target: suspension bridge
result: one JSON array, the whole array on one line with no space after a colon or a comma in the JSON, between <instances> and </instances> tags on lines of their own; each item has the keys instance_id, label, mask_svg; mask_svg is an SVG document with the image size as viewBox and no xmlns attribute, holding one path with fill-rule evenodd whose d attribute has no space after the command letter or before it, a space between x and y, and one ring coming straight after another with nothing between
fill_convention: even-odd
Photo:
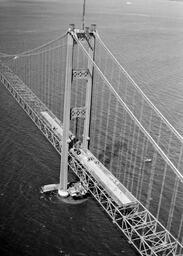
<instances>
[{"instance_id":1,"label":"suspension bridge","mask_svg":"<svg viewBox=\"0 0 183 256\"><path fill-rule=\"evenodd\" d=\"M0 72L0 80L19 104L61 156L60 171L60 178L57 184L43 185L43 191L57 189L60 196L67 196L68 170L73 171L79 178L84 188L88 190L111 218L113 222L141 255L183 255L183 138L156 108L109 50L100 37L94 24L79 31L72 24L68 31L62 36L35 49L14 55L1 53ZM79 148L75 147L75 138L82 143Z\"/></svg>"}]
</instances>

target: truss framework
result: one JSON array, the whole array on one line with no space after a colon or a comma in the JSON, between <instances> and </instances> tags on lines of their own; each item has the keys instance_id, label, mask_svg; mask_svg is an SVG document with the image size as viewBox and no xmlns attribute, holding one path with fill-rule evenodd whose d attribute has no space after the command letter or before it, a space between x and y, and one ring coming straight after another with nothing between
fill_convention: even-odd
<instances>
[{"instance_id":1,"label":"truss framework","mask_svg":"<svg viewBox=\"0 0 183 256\"><path fill-rule=\"evenodd\" d=\"M78 177L86 189L88 189L93 196L107 213L112 220L128 239L129 243L131 243L142 256L182 256L177 252L181 252L183 247L158 221L138 200L136 203L119 207L106 192L102 186L102 185L97 182L80 162L69 152L68 164L70 168ZM0 80L19 104L56 150L61 155L61 140L41 117L40 112L44 110L50 112L47 108L23 82L7 67L0 65Z\"/></svg>"},{"instance_id":2,"label":"truss framework","mask_svg":"<svg viewBox=\"0 0 183 256\"><path fill-rule=\"evenodd\" d=\"M121 207L116 204L102 186L102 185L98 183L78 160L74 156L70 151L69 158L69 166L79 178L85 188L89 190L90 192L108 214L112 220L124 234L127 238L129 242L134 246L141 255L145 256L154 255L158 256L163 255L171 255L173 256L178 255L178 247L180 246L174 238L150 213L146 208L137 201L136 203L122 206Z\"/></svg>"},{"instance_id":3,"label":"truss framework","mask_svg":"<svg viewBox=\"0 0 183 256\"><path fill-rule=\"evenodd\" d=\"M87 69L79 69L77 70L73 70L72 75L73 75L73 79L88 79L89 74L89 70Z\"/></svg>"},{"instance_id":4,"label":"truss framework","mask_svg":"<svg viewBox=\"0 0 183 256\"><path fill-rule=\"evenodd\" d=\"M81 118L85 119L86 113L86 107L75 107L74 109L73 107L70 111L70 118L71 120L77 118Z\"/></svg>"},{"instance_id":5,"label":"truss framework","mask_svg":"<svg viewBox=\"0 0 183 256\"><path fill-rule=\"evenodd\" d=\"M27 86L22 83L22 81L7 68L5 75L4 76L1 72L0 75L0 80L23 109L48 140L53 146L56 150L57 152L61 154L61 138L59 138L57 134L50 128L40 115L41 110L42 111L46 111L50 112L46 107L36 96ZM39 112L38 112L36 108L38 108Z\"/></svg>"}]
</instances>

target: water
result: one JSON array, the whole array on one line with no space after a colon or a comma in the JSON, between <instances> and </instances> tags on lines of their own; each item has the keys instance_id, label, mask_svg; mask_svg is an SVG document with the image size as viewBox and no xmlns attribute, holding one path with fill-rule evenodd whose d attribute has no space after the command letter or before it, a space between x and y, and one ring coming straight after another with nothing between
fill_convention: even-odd
<instances>
[{"instance_id":1,"label":"water","mask_svg":"<svg viewBox=\"0 0 183 256\"><path fill-rule=\"evenodd\" d=\"M59 157L42 135L8 93L4 87L0 86L0 185L0 244L0 251L1 255L92 255L136 255L135 251L129 246L122 235L113 225L107 216L92 198L80 205L68 205L61 201L55 196L51 198L44 197L39 193L40 185L57 182L59 173ZM182 131L183 106L182 87L183 52L182 48L183 36L183 5L180 1L156 0L150 1L143 0L128 2L132 4L126 4L127 1L98 1L88 0L87 18L88 24L96 22L101 35L120 61L138 81L144 90L178 129ZM70 22L80 25L80 8L82 1L67 0L53 1L4 1L0 0L0 48L2 52L14 53L33 48L64 33ZM69 179L75 179L71 173Z\"/></svg>"}]
</instances>

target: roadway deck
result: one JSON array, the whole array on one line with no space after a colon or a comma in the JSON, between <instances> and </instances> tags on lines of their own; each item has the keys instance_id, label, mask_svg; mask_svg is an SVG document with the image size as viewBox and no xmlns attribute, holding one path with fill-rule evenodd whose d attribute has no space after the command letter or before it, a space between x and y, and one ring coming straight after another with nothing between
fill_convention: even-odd
<instances>
[{"instance_id":1,"label":"roadway deck","mask_svg":"<svg viewBox=\"0 0 183 256\"><path fill-rule=\"evenodd\" d=\"M35 112L42 122L46 122L45 121L41 113L42 112L46 111L51 116L56 119L56 116L46 107L44 103L40 101L40 100L32 91L27 85L25 85L23 81L8 67L0 63L0 79L5 85L7 82L8 81L11 86L14 90L13 94L17 93L17 97L18 97L25 103Z\"/></svg>"},{"instance_id":2,"label":"roadway deck","mask_svg":"<svg viewBox=\"0 0 183 256\"><path fill-rule=\"evenodd\" d=\"M78 153L72 149L71 150L72 154L76 155L75 156L95 179L105 190L116 203L118 206L131 205L137 202L136 198L130 193L114 175L99 161L98 160L89 150L80 149L80 154L76 154Z\"/></svg>"}]
</instances>

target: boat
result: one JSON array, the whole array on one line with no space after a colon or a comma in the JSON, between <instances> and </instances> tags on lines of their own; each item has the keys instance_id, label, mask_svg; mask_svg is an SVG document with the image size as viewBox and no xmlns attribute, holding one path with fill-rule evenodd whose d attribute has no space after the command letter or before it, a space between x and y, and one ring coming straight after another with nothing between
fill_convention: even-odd
<instances>
[{"instance_id":1,"label":"boat","mask_svg":"<svg viewBox=\"0 0 183 256\"><path fill-rule=\"evenodd\" d=\"M152 162L152 159L151 158L147 158L143 161L146 163L148 163Z\"/></svg>"}]
</instances>

